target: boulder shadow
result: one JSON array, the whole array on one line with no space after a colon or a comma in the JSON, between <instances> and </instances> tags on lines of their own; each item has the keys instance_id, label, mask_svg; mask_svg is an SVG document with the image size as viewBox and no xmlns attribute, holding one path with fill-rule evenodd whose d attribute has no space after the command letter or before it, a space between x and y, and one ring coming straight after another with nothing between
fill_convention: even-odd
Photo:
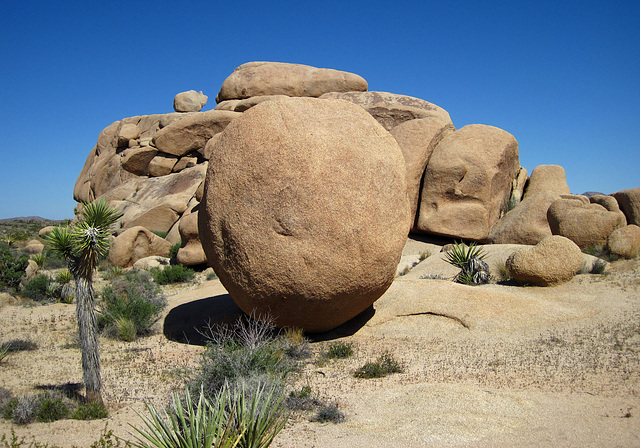
<instances>
[{"instance_id":1,"label":"boulder shadow","mask_svg":"<svg viewBox=\"0 0 640 448\"><path fill-rule=\"evenodd\" d=\"M223 294L182 304L170 310L164 320L163 333L167 339L180 343L204 346L210 340L207 336L216 325L232 325L245 314L235 303L229 294Z\"/></svg>"},{"instance_id":2,"label":"boulder shadow","mask_svg":"<svg viewBox=\"0 0 640 448\"><path fill-rule=\"evenodd\" d=\"M204 346L210 340L208 336L215 327L221 325L234 325L239 318L247 316L235 303L229 294L223 294L182 304L170 310L164 320L163 333L167 339L180 343ZM304 335L312 342L328 341L353 335L361 328L375 315L373 304L358 315L334 329L326 332L318 333L311 333Z\"/></svg>"},{"instance_id":3,"label":"boulder shadow","mask_svg":"<svg viewBox=\"0 0 640 448\"><path fill-rule=\"evenodd\" d=\"M353 335L365 325L375 314L375 308L371 305L359 314L343 324L327 332L306 334L306 337L312 341L310 342L320 342L333 340Z\"/></svg>"}]
</instances>

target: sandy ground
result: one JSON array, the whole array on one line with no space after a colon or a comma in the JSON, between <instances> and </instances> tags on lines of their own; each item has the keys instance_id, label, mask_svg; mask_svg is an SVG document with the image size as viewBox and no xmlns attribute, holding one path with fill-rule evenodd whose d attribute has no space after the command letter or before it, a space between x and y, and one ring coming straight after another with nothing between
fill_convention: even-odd
<instances>
[{"instance_id":1,"label":"sandy ground","mask_svg":"<svg viewBox=\"0 0 640 448\"><path fill-rule=\"evenodd\" d=\"M304 413L293 417L272 447L440 447L459 446L488 447L632 447L640 445L640 260L615 262L606 275L579 275L566 284L549 288L508 286L496 284L472 287L409 275L398 277L387 293L362 315L330 333L318 335L312 345L317 355L331 340L353 341L357 351L351 359L317 363L313 357L292 379L297 387L309 384L320 399L336 403L347 416L344 424L310 422ZM100 338L105 399L111 414L108 419L88 422L68 420L17 426L0 419L0 436L14 428L18 435L65 447L88 447L107 426L117 435L131 439L129 426L140 422L137 412L144 412L144 402L165 403L172 391L182 389L184 371L194 366L202 349L193 343L198 338L192 327L211 321L233 320L239 312L218 281L209 281L186 288L169 288L166 292L170 305L154 335L129 343ZM75 305L58 304L29 306L6 302L0 304L0 342L20 337L38 342L38 350L13 354L0 364L0 385L16 394L34 393L43 388L81 382L80 356L75 340ZM404 363L405 372L376 380L354 379L352 371L387 350ZM174 339L190 340L191 345L168 339L165 334Z\"/></svg>"}]
</instances>

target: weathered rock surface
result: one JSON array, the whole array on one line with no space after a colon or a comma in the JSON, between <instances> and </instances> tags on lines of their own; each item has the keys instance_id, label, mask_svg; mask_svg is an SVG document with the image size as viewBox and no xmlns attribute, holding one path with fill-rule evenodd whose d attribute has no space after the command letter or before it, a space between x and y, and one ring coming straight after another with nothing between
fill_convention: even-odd
<instances>
[{"instance_id":1,"label":"weathered rock surface","mask_svg":"<svg viewBox=\"0 0 640 448\"><path fill-rule=\"evenodd\" d=\"M425 172L423 183L416 228L422 232L480 241L487 240L490 228L499 220L501 211L510 196L513 180L519 172L518 144L514 137L506 131L491 126L481 125L468 125L446 136L433 151Z\"/></svg>"},{"instance_id":2,"label":"weathered rock surface","mask_svg":"<svg viewBox=\"0 0 640 448\"><path fill-rule=\"evenodd\" d=\"M42 228L41 228L38 233L39 236L42 237L47 234L54 230L55 226L46 226Z\"/></svg>"},{"instance_id":3,"label":"weathered rock surface","mask_svg":"<svg viewBox=\"0 0 640 448\"><path fill-rule=\"evenodd\" d=\"M171 221L175 222L187 209L190 202L194 197L206 174L207 164L203 163L179 172L160 177L142 178L129 182L111 190L103 196L111 205L123 214L120 220L120 228L126 228L132 226L136 219L141 219L136 223L152 226L152 230L169 231ZM145 219L144 215L155 209ZM158 224L153 223L157 218Z\"/></svg>"},{"instance_id":4,"label":"weathered rock surface","mask_svg":"<svg viewBox=\"0 0 640 448\"><path fill-rule=\"evenodd\" d=\"M393 280L410 225L404 162L400 149L392 136L361 108L344 101L293 98L285 100L264 102L252 108L230 124L217 141L212 156L199 217L200 238L210 263L239 307L248 313L273 315L278 326L300 327L311 332L325 331L340 325L370 306L388 287Z\"/></svg>"},{"instance_id":5,"label":"weathered rock surface","mask_svg":"<svg viewBox=\"0 0 640 448\"><path fill-rule=\"evenodd\" d=\"M417 98L385 92L370 91L368 92L344 92L346 93L333 92L322 95L320 99L341 99L352 102L359 105L364 108L381 124L389 131L404 122L416 119L430 118L434 118L445 123L451 123L451 119L447 111L436 105Z\"/></svg>"},{"instance_id":6,"label":"weathered rock surface","mask_svg":"<svg viewBox=\"0 0 640 448\"><path fill-rule=\"evenodd\" d=\"M617 201L621 210L622 210L626 217L628 224L634 224L640 227L640 187L637 188L629 189L617 192L612 195Z\"/></svg>"},{"instance_id":7,"label":"weathered rock surface","mask_svg":"<svg viewBox=\"0 0 640 448\"><path fill-rule=\"evenodd\" d=\"M506 266L515 281L521 284L529 284L541 286L549 286L570 280L581 269L583 262L583 255L579 247L569 239L558 235L553 235L544 239L536 245L519 250L512 254L506 261Z\"/></svg>"},{"instance_id":8,"label":"weathered rock surface","mask_svg":"<svg viewBox=\"0 0 640 448\"><path fill-rule=\"evenodd\" d=\"M553 165L542 165L537 167L532 171L526 191L522 200L516 207L506 213L491 229L489 233L488 241L497 244L520 244L535 245L552 234L547 217L547 212L551 204L565 194L569 194L569 188L566 181L565 171L561 166Z\"/></svg>"},{"instance_id":9,"label":"weathered rock surface","mask_svg":"<svg viewBox=\"0 0 640 448\"><path fill-rule=\"evenodd\" d=\"M561 235L570 239L582 249L591 246L597 246L604 247L611 232L627 224L625 216L618 210L608 210L602 205L590 202L588 197L579 195L564 195L559 199L555 200L548 209L547 216L551 230L554 235Z\"/></svg>"},{"instance_id":10,"label":"weathered rock surface","mask_svg":"<svg viewBox=\"0 0 640 448\"><path fill-rule=\"evenodd\" d=\"M148 271L154 268L158 268L170 265L170 258L158 256L150 256L137 260L132 266L134 270L139 271L143 270Z\"/></svg>"},{"instance_id":11,"label":"weathered rock surface","mask_svg":"<svg viewBox=\"0 0 640 448\"><path fill-rule=\"evenodd\" d=\"M138 226L126 230L112 240L109 252L109 261L115 265L122 267L129 267L139 260L154 255L165 257L169 256L171 245L168 241L154 234L144 227Z\"/></svg>"},{"instance_id":12,"label":"weathered rock surface","mask_svg":"<svg viewBox=\"0 0 640 448\"><path fill-rule=\"evenodd\" d=\"M149 175L150 169L150 163L158 153L158 150L149 146L143 147L135 147L125 150L122 154L121 164L124 169L139 176L145 176Z\"/></svg>"},{"instance_id":13,"label":"weathered rock surface","mask_svg":"<svg viewBox=\"0 0 640 448\"><path fill-rule=\"evenodd\" d=\"M422 177L432 152L444 137L455 131L453 124L440 117L435 116L407 121L393 128L391 132L401 148L405 160L407 183L407 190L411 207L410 214L412 218L412 223L415 222L419 202Z\"/></svg>"},{"instance_id":14,"label":"weathered rock surface","mask_svg":"<svg viewBox=\"0 0 640 448\"><path fill-rule=\"evenodd\" d=\"M624 258L633 258L640 254L640 228L636 225L632 224L614 230L609 236L607 240L607 247L610 252L615 255Z\"/></svg>"},{"instance_id":15,"label":"weathered rock surface","mask_svg":"<svg viewBox=\"0 0 640 448\"><path fill-rule=\"evenodd\" d=\"M198 112L207 104L208 96L204 95L202 91L189 90L184 92L179 93L174 97L174 101L173 105L175 112Z\"/></svg>"},{"instance_id":16,"label":"weathered rock surface","mask_svg":"<svg viewBox=\"0 0 640 448\"><path fill-rule=\"evenodd\" d=\"M179 231L182 243L177 255L177 261L181 264L188 266L200 265L206 263L207 259L199 237L198 224L199 205L192 209L190 213L185 213L180 221Z\"/></svg>"},{"instance_id":17,"label":"weathered rock surface","mask_svg":"<svg viewBox=\"0 0 640 448\"><path fill-rule=\"evenodd\" d=\"M236 68L232 74L224 81L216 98L216 102L234 99L243 99L256 96L271 95L284 95L292 97L318 97L328 92L367 91L367 81L358 75L351 73L330 69L326 69L297 64L258 61L246 63Z\"/></svg>"},{"instance_id":18,"label":"weathered rock surface","mask_svg":"<svg viewBox=\"0 0 640 448\"><path fill-rule=\"evenodd\" d=\"M194 114L184 119L166 126L157 132L153 141L156 147L160 151L180 157L203 148L208 140L216 134L220 132L235 118L241 114L228 111L213 110Z\"/></svg>"}]
</instances>

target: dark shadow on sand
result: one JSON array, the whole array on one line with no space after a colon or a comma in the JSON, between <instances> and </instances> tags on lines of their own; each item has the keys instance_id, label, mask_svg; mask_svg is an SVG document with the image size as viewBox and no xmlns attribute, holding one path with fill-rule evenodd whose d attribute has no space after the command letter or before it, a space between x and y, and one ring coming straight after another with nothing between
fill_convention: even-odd
<instances>
[{"instance_id":1,"label":"dark shadow on sand","mask_svg":"<svg viewBox=\"0 0 640 448\"><path fill-rule=\"evenodd\" d=\"M210 330L218 325L231 325L237 322L239 318L246 315L234 302L229 293L182 304L170 310L164 321L163 334L170 340L181 343L204 346L209 339L206 335L210 334ZM361 313L345 323L334 329L327 332L307 334L306 337L313 342L327 341L353 335L369 321L375 315L375 309L371 305Z\"/></svg>"}]
</instances>

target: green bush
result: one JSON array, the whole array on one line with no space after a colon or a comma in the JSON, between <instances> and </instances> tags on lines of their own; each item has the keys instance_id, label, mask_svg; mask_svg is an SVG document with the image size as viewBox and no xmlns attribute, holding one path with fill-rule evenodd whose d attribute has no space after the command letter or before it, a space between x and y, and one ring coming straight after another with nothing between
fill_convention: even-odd
<instances>
[{"instance_id":1,"label":"green bush","mask_svg":"<svg viewBox=\"0 0 640 448\"><path fill-rule=\"evenodd\" d=\"M153 325L159 318L167 303L158 286L150 280L148 274L142 272L134 275L128 274L123 278L117 279L108 286L104 288L100 296L102 307L98 315L98 327L102 330L106 330L109 335L120 336L117 323L126 320L133 322L136 335L146 335L150 333Z\"/></svg>"},{"instance_id":2,"label":"green bush","mask_svg":"<svg viewBox=\"0 0 640 448\"><path fill-rule=\"evenodd\" d=\"M288 396L286 402L289 409L294 410L310 410L322 405L322 402L316 398L312 396L312 391L311 387L307 385L302 387L299 391L291 391Z\"/></svg>"},{"instance_id":3,"label":"green bush","mask_svg":"<svg viewBox=\"0 0 640 448\"><path fill-rule=\"evenodd\" d=\"M49 249L45 252L46 258L43 265L45 269L58 269L67 267L67 263L65 259L56 252Z\"/></svg>"},{"instance_id":4,"label":"green bush","mask_svg":"<svg viewBox=\"0 0 640 448\"><path fill-rule=\"evenodd\" d=\"M108 418L108 412L104 404L96 402L90 402L88 403L80 403L75 410L71 415L71 419L80 420L90 420Z\"/></svg>"},{"instance_id":5,"label":"green bush","mask_svg":"<svg viewBox=\"0 0 640 448\"><path fill-rule=\"evenodd\" d=\"M181 247L181 241L179 241L177 242L171 246L169 255L171 259L175 259L179 250Z\"/></svg>"},{"instance_id":6,"label":"green bush","mask_svg":"<svg viewBox=\"0 0 640 448\"><path fill-rule=\"evenodd\" d=\"M25 272L25 270L28 265L28 259L25 255L17 257L6 246L0 249L0 287L16 288L20 283L21 279Z\"/></svg>"},{"instance_id":7,"label":"green bush","mask_svg":"<svg viewBox=\"0 0 640 448\"><path fill-rule=\"evenodd\" d=\"M27 351L35 350L38 348L36 343L30 340L26 339L14 339L3 343L0 346L8 350L6 351L10 353L12 352Z\"/></svg>"},{"instance_id":8,"label":"green bush","mask_svg":"<svg viewBox=\"0 0 640 448\"><path fill-rule=\"evenodd\" d=\"M30 280L25 283L24 284L21 290L21 295L35 301L44 301L52 299L50 285L52 282L48 276L44 274L38 274Z\"/></svg>"},{"instance_id":9,"label":"green bush","mask_svg":"<svg viewBox=\"0 0 640 448\"><path fill-rule=\"evenodd\" d=\"M158 284L163 285L171 283L178 283L190 281L194 278L196 272L192 269L179 264L167 266L163 269L159 268L155 268L150 271L154 279Z\"/></svg>"},{"instance_id":10,"label":"green bush","mask_svg":"<svg viewBox=\"0 0 640 448\"><path fill-rule=\"evenodd\" d=\"M257 387L264 383L282 383L287 375L295 369L297 365L296 358L287 354L297 352L290 347L295 343L295 338L287 338L277 333L275 328L271 322L245 318L241 318L232 326L221 326L212 330L209 343L202 354L196 376L190 383L191 392L196 394L201 388L208 397L213 397L225 384L234 385L253 385Z\"/></svg>"},{"instance_id":11,"label":"green bush","mask_svg":"<svg viewBox=\"0 0 640 448\"><path fill-rule=\"evenodd\" d=\"M61 397L49 394L45 394L39 401L39 404L35 413L36 419L41 422L50 422L60 420L66 418L69 413L69 409Z\"/></svg>"},{"instance_id":12,"label":"green bush","mask_svg":"<svg viewBox=\"0 0 640 448\"><path fill-rule=\"evenodd\" d=\"M64 269L56 274L56 282L57 282L63 285L69 283L74 278L68 269Z\"/></svg>"},{"instance_id":13,"label":"green bush","mask_svg":"<svg viewBox=\"0 0 640 448\"><path fill-rule=\"evenodd\" d=\"M349 342L337 342L329 345L329 346L325 355L327 358L334 359L338 359L347 358L353 355L353 344Z\"/></svg>"},{"instance_id":14,"label":"green bush","mask_svg":"<svg viewBox=\"0 0 640 448\"><path fill-rule=\"evenodd\" d=\"M404 369L401 363L396 360L390 352L385 352L374 362L369 362L355 371L353 375L357 378L380 378L390 374L403 372Z\"/></svg>"}]
</instances>

